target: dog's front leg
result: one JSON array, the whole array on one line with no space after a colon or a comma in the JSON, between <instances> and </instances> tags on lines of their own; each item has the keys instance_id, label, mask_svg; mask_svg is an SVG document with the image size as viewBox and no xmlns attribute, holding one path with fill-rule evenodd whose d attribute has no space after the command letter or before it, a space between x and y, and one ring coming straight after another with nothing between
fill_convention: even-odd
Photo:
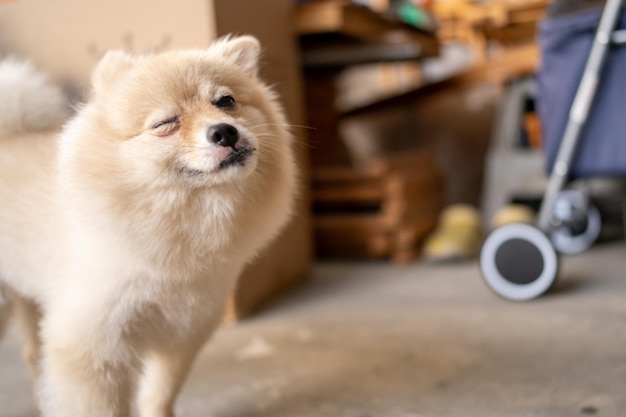
<instances>
[{"instance_id":1,"label":"dog's front leg","mask_svg":"<svg viewBox=\"0 0 626 417\"><path fill-rule=\"evenodd\" d=\"M22 331L23 337L23 356L32 378L36 380L39 374L40 343L39 329L41 318L41 313L37 304L30 300L16 294L14 300L15 306L15 314Z\"/></svg>"},{"instance_id":2,"label":"dog's front leg","mask_svg":"<svg viewBox=\"0 0 626 417\"><path fill-rule=\"evenodd\" d=\"M173 407L177 396L184 383L188 373L198 352L217 326L217 321L213 321L196 330L193 334L183 340L179 340L174 343L165 343L153 346L146 351L143 363L143 373L139 386L138 405L140 417L175 417Z\"/></svg>"},{"instance_id":3,"label":"dog's front leg","mask_svg":"<svg viewBox=\"0 0 626 417\"><path fill-rule=\"evenodd\" d=\"M43 417L129 417L131 413L131 402L134 394L135 378L137 367L134 353L129 349L120 336L112 333L110 329L91 317L81 316L79 311L69 318L67 313L58 316L52 315L45 318L42 330L43 340L40 385L40 405Z\"/></svg>"}]
</instances>

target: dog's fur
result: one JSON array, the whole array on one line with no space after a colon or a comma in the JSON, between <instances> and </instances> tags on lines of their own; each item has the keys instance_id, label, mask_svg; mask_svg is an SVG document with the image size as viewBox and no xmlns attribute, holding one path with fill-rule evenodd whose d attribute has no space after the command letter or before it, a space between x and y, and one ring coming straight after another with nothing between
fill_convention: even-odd
<instances>
[{"instance_id":1,"label":"dog's fur","mask_svg":"<svg viewBox=\"0 0 626 417\"><path fill-rule=\"evenodd\" d=\"M30 368L39 381L39 401L44 417L128 417L135 396L141 417L172 417L172 405L197 352L220 322L227 300L244 265L279 231L289 217L297 177L286 123L273 92L259 80L257 72L260 48L257 40L246 36L220 40L205 50L174 51L150 56L131 56L121 52L109 52L94 69L92 96L58 135L0 131L0 279L14 302L29 339L25 353ZM222 122L234 126L241 136L235 146L220 146L211 139L211 129ZM50 103L33 101L34 110ZM2 121L0 126L19 125L13 121ZM25 86L15 83L7 87L19 89Z\"/></svg>"}]
</instances>

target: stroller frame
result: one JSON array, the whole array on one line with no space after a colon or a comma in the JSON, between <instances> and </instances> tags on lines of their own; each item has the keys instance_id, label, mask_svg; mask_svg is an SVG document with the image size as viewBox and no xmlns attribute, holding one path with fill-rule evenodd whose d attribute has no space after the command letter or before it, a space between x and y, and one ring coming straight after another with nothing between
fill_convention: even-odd
<instances>
[{"instance_id":1,"label":"stroller frame","mask_svg":"<svg viewBox=\"0 0 626 417\"><path fill-rule=\"evenodd\" d=\"M588 118L591 106L596 95L599 77L606 60L607 51L611 45L626 44L626 30L615 31L623 0L607 0L584 70L581 80L571 107L567 124L548 183L539 215L538 227L547 234L552 228L560 225L560 221L553 216L554 207L559 194L566 184L569 178L571 167L583 128Z\"/></svg>"},{"instance_id":2,"label":"stroller frame","mask_svg":"<svg viewBox=\"0 0 626 417\"><path fill-rule=\"evenodd\" d=\"M488 286L498 295L510 300L523 301L538 297L550 289L556 280L559 268L559 253L576 253L586 249L593 244L600 232L601 221L599 212L591 203L586 193L576 190L564 190L571 178L572 166L581 137L597 92L600 78L611 45L626 44L626 30L615 30L622 7L623 0L606 0L601 16L569 113L567 121L550 175L540 210L537 226L523 223L508 224L495 229L486 239L481 249L480 260L481 272Z\"/></svg>"}]
</instances>

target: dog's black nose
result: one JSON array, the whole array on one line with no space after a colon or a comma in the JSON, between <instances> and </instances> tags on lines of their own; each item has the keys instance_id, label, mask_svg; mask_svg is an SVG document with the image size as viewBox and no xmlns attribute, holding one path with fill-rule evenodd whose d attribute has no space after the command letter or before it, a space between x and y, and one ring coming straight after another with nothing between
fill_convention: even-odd
<instances>
[{"instance_id":1,"label":"dog's black nose","mask_svg":"<svg viewBox=\"0 0 626 417\"><path fill-rule=\"evenodd\" d=\"M221 123L211 127L208 131L207 136L208 140L220 146L227 147L232 147L236 144L239 139L239 133L237 129L233 126L227 123Z\"/></svg>"}]
</instances>

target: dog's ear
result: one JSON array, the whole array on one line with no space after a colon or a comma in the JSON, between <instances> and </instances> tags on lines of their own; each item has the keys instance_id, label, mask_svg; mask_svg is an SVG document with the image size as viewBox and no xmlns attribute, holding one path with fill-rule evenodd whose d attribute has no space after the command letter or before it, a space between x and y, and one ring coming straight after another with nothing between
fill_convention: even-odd
<instances>
[{"instance_id":1,"label":"dog's ear","mask_svg":"<svg viewBox=\"0 0 626 417\"><path fill-rule=\"evenodd\" d=\"M256 76L258 71L259 63L261 52L261 47L259 41L253 36L246 35L237 37L225 37L215 43L210 50L230 59L237 65L241 67L245 71L250 74Z\"/></svg>"},{"instance_id":2,"label":"dog's ear","mask_svg":"<svg viewBox=\"0 0 626 417\"><path fill-rule=\"evenodd\" d=\"M97 65L92 75L92 82L94 91L103 91L111 87L120 76L133 66L135 59L133 56L123 51L113 50L106 53Z\"/></svg>"}]
</instances>

